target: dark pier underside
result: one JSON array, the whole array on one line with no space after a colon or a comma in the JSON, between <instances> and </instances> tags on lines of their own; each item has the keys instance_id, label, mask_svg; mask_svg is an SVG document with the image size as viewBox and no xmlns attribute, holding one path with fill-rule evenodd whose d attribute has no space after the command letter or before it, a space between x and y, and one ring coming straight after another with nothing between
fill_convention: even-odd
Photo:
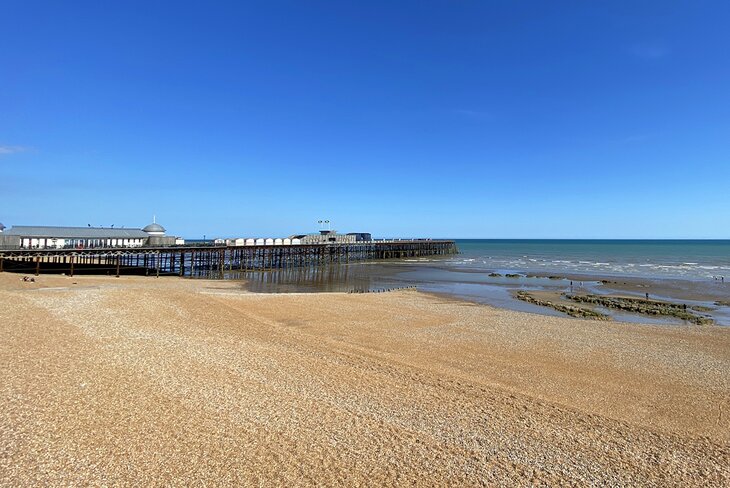
<instances>
[{"instance_id":1,"label":"dark pier underside","mask_svg":"<svg viewBox=\"0 0 730 488\"><path fill-rule=\"evenodd\" d=\"M164 275L215 278L224 278L227 271L257 271L286 268L320 266L332 263L342 263L455 254L458 250L454 241L446 240L405 240L399 241L335 244L246 246L182 246L157 248L55 249L0 249L0 270L23 273L65 273L72 276L76 274L141 275L157 276Z\"/></svg>"}]
</instances>

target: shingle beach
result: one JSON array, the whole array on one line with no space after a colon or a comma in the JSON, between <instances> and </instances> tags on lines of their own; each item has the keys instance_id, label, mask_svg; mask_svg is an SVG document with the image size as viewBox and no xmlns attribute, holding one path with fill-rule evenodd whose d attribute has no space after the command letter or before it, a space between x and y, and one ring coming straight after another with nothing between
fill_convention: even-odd
<instances>
[{"instance_id":1,"label":"shingle beach","mask_svg":"<svg viewBox=\"0 0 730 488\"><path fill-rule=\"evenodd\" d=\"M445 299L410 290L376 294L256 294L244 292L237 283L168 278L40 276L35 284L22 282L19 275L0 272L0 486L183 486L335 486L495 486L728 486L730 482L730 329L716 326L655 326L591 321L520 313Z\"/></svg>"}]
</instances>

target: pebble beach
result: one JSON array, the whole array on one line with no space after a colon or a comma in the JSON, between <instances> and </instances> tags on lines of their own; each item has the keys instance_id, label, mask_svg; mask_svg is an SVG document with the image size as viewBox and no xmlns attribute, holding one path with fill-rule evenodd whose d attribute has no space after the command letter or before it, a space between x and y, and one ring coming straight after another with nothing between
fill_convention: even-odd
<instances>
[{"instance_id":1,"label":"pebble beach","mask_svg":"<svg viewBox=\"0 0 730 488\"><path fill-rule=\"evenodd\" d=\"M124 486L199 485L212 486L727 486L730 482L730 328L714 326L664 326L593 321L509 311L408 290L374 294L323 293L261 294L246 292L237 283L173 278L40 276L35 283L22 282L19 275L0 272L0 486Z\"/></svg>"}]
</instances>

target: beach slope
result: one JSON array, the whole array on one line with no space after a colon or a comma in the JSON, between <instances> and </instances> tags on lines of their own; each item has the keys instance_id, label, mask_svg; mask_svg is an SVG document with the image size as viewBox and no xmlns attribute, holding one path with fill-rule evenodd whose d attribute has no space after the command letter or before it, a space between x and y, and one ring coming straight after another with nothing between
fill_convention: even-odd
<instances>
[{"instance_id":1,"label":"beach slope","mask_svg":"<svg viewBox=\"0 0 730 488\"><path fill-rule=\"evenodd\" d=\"M235 283L152 278L40 277L36 283L21 282L18 275L0 272L0 485L9 486L138 484L275 485L472 485L489 484L718 486L730 484L730 329L714 326L653 326L589 321L511 312L407 291L376 294L311 294L269 295L244 293Z\"/></svg>"}]
</instances>

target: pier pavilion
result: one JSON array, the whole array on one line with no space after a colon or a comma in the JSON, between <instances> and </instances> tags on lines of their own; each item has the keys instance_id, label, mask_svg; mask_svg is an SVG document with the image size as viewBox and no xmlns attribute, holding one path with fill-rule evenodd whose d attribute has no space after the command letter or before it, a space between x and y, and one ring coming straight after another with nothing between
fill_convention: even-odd
<instances>
[{"instance_id":1,"label":"pier pavilion","mask_svg":"<svg viewBox=\"0 0 730 488\"><path fill-rule=\"evenodd\" d=\"M154 222L141 229L137 228L91 227L31 226L14 226L7 230L3 227L0 231L0 248L15 249L78 249L101 248L133 248L145 246L170 246L180 242L174 237L164 235L166 231L160 224Z\"/></svg>"}]
</instances>

